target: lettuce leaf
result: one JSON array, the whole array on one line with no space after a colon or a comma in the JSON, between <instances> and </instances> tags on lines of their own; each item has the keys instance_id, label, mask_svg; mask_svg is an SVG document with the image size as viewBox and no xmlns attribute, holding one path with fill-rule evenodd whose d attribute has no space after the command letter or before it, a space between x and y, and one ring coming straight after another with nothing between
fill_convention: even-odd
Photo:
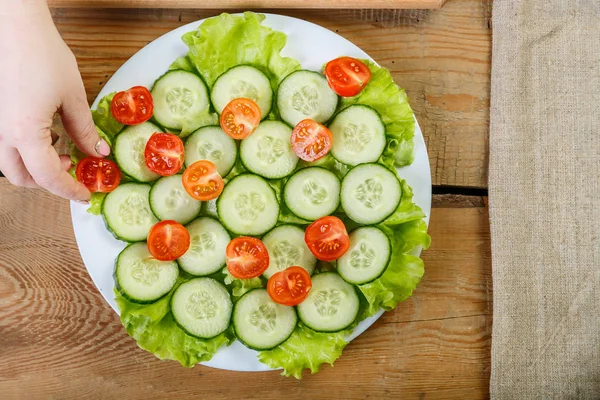
<instances>
[{"instance_id":1,"label":"lettuce leaf","mask_svg":"<svg viewBox=\"0 0 600 400\"><path fill-rule=\"evenodd\" d=\"M108 193L92 193L90 201L90 206L87 211L87 212L92 214L95 215L99 215L101 214L102 206L103 201L107 194Z\"/></svg>"},{"instance_id":2,"label":"lettuce leaf","mask_svg":"<svg viewBox=\"0 0 600 400\"><path fill-rule=\"evenodd\" d=\"M236 301L247 292L253 289L263 287L263 283L260 277L257 277L249 279L239 279L230 274L226 266L221 272L225 275L224 279L224 283L231 289L233 297L234 302Z\"/></svg>"},{"instance_id":3,"label":"lettuce leaf","mask_svg":"<svg viewBox=\"0 0 600 400\"><path fill-rule=\"evenodd\" d=\"M117 121L112 114L111 109L111 102L116 93L117 92L112 92L101 99L96 110L91 111L95 125L103 132L106 137L113 139L123 128L125 126Z\"/></svg>"},{"instance_id":4,"label":"lettuce leaf","mask_svg":"<svg viewBox=\"0 0 600 400\"><path fill-rule=\"evenodd\" d=\"M367 105L375 109L381 116L386 126L387 144L381 157L380 162L390 167L410 165L414 159L414 145L413 140L415 129L414 115L409 103L405 91L397 86L388 70L380 67L368 60L363 60L369 67L372 73L372 77L369 83L357 96L341 99L338 111L354 104L360 104Z\"/></svg>"},{"instance_id":5,"label":"lettuce leaf","mask_svg":"<svg viewBox=\"0 0 600 400\"><path fill-rule=\"evenodd\" d=\"M199 26L198 30L184 34L181 39L188 47L187 61L180 59L176 60L176 66L186 68L191 64L211 88L218 77L232 67L241 64L250 64L262 70L270 79L274 90L284 77L295 70L300 69L300 65L297 60L281 56L280 52L286 44L287 38L285 34L274 30L261 24L266 16L246 11L243 16L224 13L217 17L208 19Z\"/></svg>"},{"instance_id":6,"label":"lettuce leaf","mask_svg":"<svg viewBox=\"0 0 600 400\"><path fill-rule=\"evenodd\" d=\"M121 321L129 335L135 339L139 347L152 353L159 358L179 361L184 367L192 367L200 362L210 360L221 346L230 344L234 337L232 331L227 331L211 339L200 339L188 335L176 325L171 314L169 303L174 289L166 296L153 304L143 305L130 302L122 296L115 290L116 301L121 312ZM183 283L181 277L179 283Z\"/></svg>"},{"instance_id":7,"label":"lettuce leaf","mask_svg":"<svg viewBox=\"0 0 600 400\"><path fill-rule=\"evenodd\" d=\"M423 220L417 220L390 227L386 226L380 226L390 239L392 246L392 253L387 269L381 277L370 283L357 286L366 299L368 306L362 317L373 315L381 308L387 311L394 309L398 304L410 297L420 281L424 272L424 263L419 257L406 253L418 245L427 248L430 243L430 238L427 232L427 226Z\"/></svg>"},{"instance_id":8,"label":"lettuce leaf","mask_svg":"<svg viewBox=\"0 0 600 400\"><path fill-rule=\"evenodd\" d=\"M260 361L272 368L283 368L282 376L292 376L301 380L303 370L309 368L313 374L319 371L322 364L327 363L333 366L334 361L340 357L344 348L348 344L345 340L346 331L334 333L324 333L316 332L308 328L301 323L298 323L297 327L288 340L272 350L264 351L260 352L258 356Z\"/></svg>"}]
</instances>

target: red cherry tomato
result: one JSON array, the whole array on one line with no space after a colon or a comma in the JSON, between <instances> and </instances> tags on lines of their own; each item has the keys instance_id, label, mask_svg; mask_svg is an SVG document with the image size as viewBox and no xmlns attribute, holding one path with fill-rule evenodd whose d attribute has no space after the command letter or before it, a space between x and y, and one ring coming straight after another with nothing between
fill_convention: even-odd
<instances>
[{"instance_id":1,"label":"red cherry tomato","mask_svg":"<svg viewBox=\"0 0 600 400\"><path fill-rule=\"evenodd\" d=\"M173 261L184 255L190 246L190 235L188 231L184 226L173 220L165 220L154 225L150 230L147 241L149 252L157 259L163 261Z\"/></svg>"},{"instance_id":2,"label":"red cherry tomato","mask_svg":"<svg viewBox=\"0 0 600 400\"><path fill-rule=\"evenodd\" d=\"M319 260L328 261L336 260L346 253L350 246L350 242L348 234L344 224L339 218L332 216L327 216L318 219L306 228L305 235L305 242L310 250Z\"/></svg>"},{"instance_id":3,"label":"red cherry tomato","mask_svg":"<svg viewBox=\"0 0 600 400\"><path fill-rule=\"evenodd\" d=\"M76 170L76 174L77 180L85 185L90 192L100 192L107 193L112 191L119 185L121 178L121 174L119 168L113 161L95 157L87 157L79 161Z\"/></svg>"},{"instance_id":4,"label":"red cherry tomato","mask_svg":"<svg viewBox=\"0 0 600 400\"><path fill-rule=\"evenodd\" d=\"M299 304L305 300L309 293L312 287L312 282L309 274L304 268L297 266L292 266L276 273L269 278L267 285L267 290L269 295L274 302L288 306L294 306Z\"/></svg>"},{"instance_id":5,"label":"red cherry tomato","mask_svg":"<svg viewBox=\"0 0 600 400\"><path fill-rule=\"evenodd\" d=\"M146 144L144 155L147 167L152 171L162 176L168 176L173 175L180 171L184 162L184 145L181 139L175 135L167 133L154 133L150 138Z\"/></svg>"},{"instance_id":6,"label":"red cherry tomato","mask_svg":"<svg viewBox=\"0 0 600 400\"><path fill-rule=\"evenodd\" d=\"M369 81L372 75L368 66L362 62L354 58L348 57L341 57L328 62L325 68L325 74L330 87L339 95L345 97L351 97L356 95L362 91Z\"/></svg>"},{"instance_id":7,"label":"red cherry tomato","mask_svg":"<svg viewBox=\"0 0 600 400\"><path fill-rule=\"evenodd\" d=\"M152 117L154 108L152 96L147 88L140 86L135 86L125 91L119 92L114 96L111 102L111 110L112 114L117 121L126 125L137 125L149 120Z\"/></svg>"},{"instance_id":8,"label":"red cherry tomato","mask_svg":"<svg viewBox=\"0 0 600 400\"><path fill-rule=\"evenodd\" d=\"M184 172L182 177L182 181L184 188L188 194L196 200L205 201L211 200L217 198L223 190L224 186L224 182L217 170L215 164L207 160L200 160L189 166Z\"/></svg>"},{"instance_id":9,"label":"red cherry tomato","mask_svg":"<svg viewBox=\"0 0 600 400\"><path fill-rule=\"evenodd\" d=\"M245 236L231 240L226 249L226 256L228 271L235 277L241 279L248 279L260 276L261 274L265 272L269 265L269 256L266 247L263 242L256 238Z\"/></svg>"},{"instance_id":10,"label":"red cherry tomato","mask_svg":"<svg viewBox=\"0 0 600 400\"><path fill-rule=\"evenodd\" d=\"M259 106L252 100L244 98L238 98L231 101L223 110L220 117L220 124L225 133L234 139L243 139L251 135L260 123L261 119L261 112Z\"/></svg>"},{"instance_id":11,"label":"red cherry tomato","mask_svg":"<svg viewBox=\"0 0 600 400\"><path fill-rule=\"evenodd\" d=\"M332 134L327 127L311 119L306 119L299 122L294 129L290 139L293 150L300 159L307 161L315 161L326 155L330 150L332 146L333 140Z\"/></svg>"}]
</instances>

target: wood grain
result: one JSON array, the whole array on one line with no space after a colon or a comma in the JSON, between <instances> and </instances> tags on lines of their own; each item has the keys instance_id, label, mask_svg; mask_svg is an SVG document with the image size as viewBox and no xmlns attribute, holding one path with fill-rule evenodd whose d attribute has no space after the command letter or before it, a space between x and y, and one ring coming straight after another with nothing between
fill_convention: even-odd
<instances>
[{"instance_id":1,"label":"wood grain","mask_svg":"<svg viewBox=\"0 0 600 400\"><path fill-rule=\"evenodd\" d=\"M117 317L95 288L82 263L73 237L68 203L44 192L15 188L0 178L0 332L2 339L0 354L0 391L2 399L86 399L90 398L171 399L199 396L209 399L256 398L267 399L414 399L479 399L488 397L492 312L490 250L487 209L482 207L456 208L433 208L431 222L432 247L422 255L427 268L423 280L412 298L402 304L393 312L387 313L367 331L348 346L334 368L327 366L317 375L306 375L302 381L280 377L278 372L244 373L222 371L200 366L187 370L174 362L160 361L137 347L124 331ZM112 273L112 265L107 265L106 274Z\"/></svg>"},{"instance_id":2,"label":"wood grain","mask_svg":"<svg viewBox=\"0 0 600 400\"><path fill-rule=\"evenodd\" d=\"M450 0L439 10L265 10L305 19L323 26L347 38L366 51L378 62L391 71L397 83L406 89L427 142L434 185L442 185L483 188L487 186L490 58L491 50L491 0ZM90 103L116 70L139 49L163 34L186 23L218 14L217 10L163 9L149 9L121 10L59 8L52 11L60 32L77 57Z\"/></svg>"},{"instance_id":3,"label":"wood grain","mask_svg":"<svg viewBox=\"0 0 600 400\"><path fill-rule=\"evenodd\" d=\"M325 2L321 0L200 0L84 0L48 0L50 7L87 7L92 8L96 7L115 8L217 8L221 9L258 8L285 8L289 9L304 8L358 9L367 8L422 9L436 9L441 7L446 0L329 0Z\"/></svg>"}]
</instances>

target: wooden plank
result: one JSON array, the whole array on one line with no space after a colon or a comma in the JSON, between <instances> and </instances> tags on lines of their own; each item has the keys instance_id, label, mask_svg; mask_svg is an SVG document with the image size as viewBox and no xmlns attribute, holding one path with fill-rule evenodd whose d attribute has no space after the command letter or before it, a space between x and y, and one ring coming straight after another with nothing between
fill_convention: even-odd
<instances>
[{"instance_id":1,"label":"wooden plank","mask_svg":"<svg viewBox=\"0 0 600 400\"><path fill-rule=\"evenodd\" d=\"M433 184L469 187L487 187L490 58L491 50L491 0L451 0L440 10L273 10L269 11L305 19L323 26L349 39L370 54L378 63L390 69L397 83L406 88L413 108L426 137L432 170ZM103 85L122 64L144 45L178 26L217 14L215 10L116 10L66 9L53 9L53 15L59 30L77 57L90 102L94 99Z\"/></svg>"},{"instance_id":2,"label":"wooden plank","mask_svg":"<svg viewBox=\"0 0 600 400\"><path fill-rule=\"evenodd\" d=\"M200 0L48 0L50 7L65 7L92 8L96 7L115 8L200 8L239 9L278 8L297 9L306 8L357 9L368 8L421 9L436 9L441 7L446 0L330 0L326 2L318 0Z\"/></svg>"},{"instance_id":3,"label":"wooden plank","mask_svg":"<svg viewBox=\"0 0 600 400\"><path fill-rule=\"evenodd\" d=\"M2 335L2 350L0 354L0 392L3 398L78 398L172 399L193 396L210 399L255 398L270 399L365 399L431 399L479 399L488 397L492 311L490 248L487 209L482 207L456 208L433 208L431 218L432 247L422 255L427 266L424 279L412 298L402 304L393 312L387 313L371 328L348 346L334 368L326 367L317 375L306 375L302 381L280 377L278 372L252 373L229 372L198 366L192 369L184 369L174 362L160 361L137 347L124 331L116 315L101 297L83 266L73 237L68 203L44 192L19 189L0 178L0 331ZM112 265L106 265L106 274L112 273Z\"/></svg>"}]
</instances>

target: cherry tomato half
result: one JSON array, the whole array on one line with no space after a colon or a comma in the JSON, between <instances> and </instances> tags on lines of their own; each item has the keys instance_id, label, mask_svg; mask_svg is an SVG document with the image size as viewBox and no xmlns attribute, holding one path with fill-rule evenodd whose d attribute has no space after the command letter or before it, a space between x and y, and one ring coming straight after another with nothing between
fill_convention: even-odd
<instances>
[{"instance_id":1,"label":"cherry tomato half","mask_svg":"<svg viewBox=\"0 0 600 400\"><path fill-rule=\"evenodd\" d=\"M341 57L328 62L325 68L325 74L330 87L339 95L345 97L351 97L356 95L362 91L371 78L371 72L368 66L362 62L354 58L348 57Z\"/></svg>"},{"instance_id":2,"label":"cherry tomato half","mask_svg":"<svg viewBox=\"0 0 600 400\"><path fill-rule=\"evenodd\" d=\"M308 295L312 287L312 282L309 274L304 268L297 266L292 266L276 273L269 278L267 285L267 291L272 300L277 303L288 306L294 306L303 302Z\"/></svg>"},{"instance_id":3,"label":"cherry tomato half","mask_svg":"<svg viewBox=\"0 0 600 400\"><path fill-rule=\"evenodd\" d=\"M111 110L112 114L117 121L126 125L137 125L149 120L152 117L154 108L152 96L148 89L142 86L135 86L125 91L119 92L114 96L111 102Z\"/></svg>"},{"instance_id":4,"label":"cherry tomato half","mask_svg":"<svg viewBox=\"0 0 600 400\"><path fill-rule=\"evenodd\" d=\"M248 279L260 276L261 274L265 272L269 265L269 257L267 249L261 240L252 237L245 236L232 239L226 249L226 260L229 273L235 277L241 279Z\"/></svg>"},{"instance_id":5,"label":"cherry tomato half","mask_svg":"<svg viewBox=\"0 0 600 400\"><path fill-rule=\"evenodd\" d=\"M188 231L184 226L177 222L172 220L166 220L157 223L150 230L147 240L148 248L151 254L157 259L163 261L172 261L177 259L185 254L189 248L190 244L190 235Z\"/></svg>"},{"instance_id":6,"label":"cherry tomato half","mask_svg":"<svg viewBox=\"0 0 600 400\"><path fill-rule=\"evenodd\" d=\"M152 171L162 176L168 176L173 175L180 171L184 162L184 145L181 139L177 135L166 133L154 133L150 138L146 144L144 155L147 167Z\"/></svg>"},{"instance_id":7,"label":"cherry tomato half","mask_svg":"<svg viewBox=\"0 0 600 400\"><path fill-rule=\"evenodd\" d=\"M344 224L339 218L332 216L327 216L318 219L306 228L305 235L305 242L310 250L317 259L325 261L332 261L338 259L347 252L350 246L350 242L348 234Z\"/></svg>"},{"instance_id":8,"label":"cherry tomato half","mask_svg":"<svg viewBox=\"0 0 600 400\"><path fill-rule=\"evenodd\" d=\"M323 125L311 119L306 119L299 122L295 127L290 138L292 148L298 157L303 160L311 162L319 159L326 155L330 150L332 146L333 138L329 129Z\"/></svg>"},{"instance_id":9,"label":"cherry tomato half","mask_svg":"<svg viewBox=\"0 0 600 400\"><path fill-rule=\"evenodd\" d=\"M205 201L211 200L217 198L223 190L224 186L224 182L217 170L215 164L207 160L200 160L189 166L184 172L182 177L182 181L184 188L188 194L196 200Z\"/></svg>"},{"instance_id":10,"label":"cherry tomato half","mask_svg":"<svg viewBox=\"0 0 600 400\"><path fill-rule=\"evenodd\" d=\"M225 133L234 139L243 139L251 135L260 123L261 119L261 112L259 106L252 100L244 98L236 98L227 104L227 105L223 110L220 117L220 124Z\"/></svg>"},{"instance_id":11,"label":"cherry tomato half","mask_svg":"<svg viewBox=\"0 0 600 400\"><path fill-rule=\"evenodd\" d=\"M77 180L85 185L90 192L100 192L107 193L112 191L119 185L121 178L121 174L119 168L113 161L95 157L87 157L79 161L76 170L76 174Z\"/></svg>"}]
</instances>

